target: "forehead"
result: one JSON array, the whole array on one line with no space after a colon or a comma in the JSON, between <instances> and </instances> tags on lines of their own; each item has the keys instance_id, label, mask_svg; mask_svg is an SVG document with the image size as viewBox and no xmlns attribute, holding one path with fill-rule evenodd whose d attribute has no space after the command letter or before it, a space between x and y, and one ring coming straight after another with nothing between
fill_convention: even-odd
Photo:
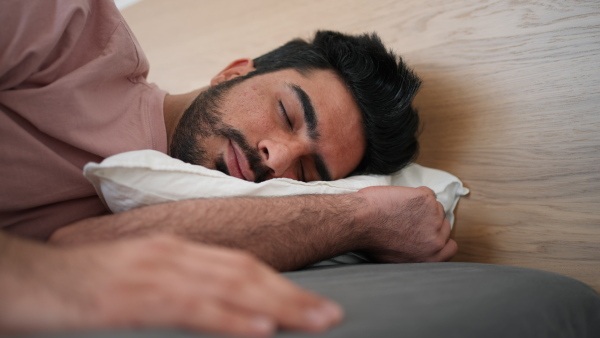
<instances>
[{"instance_id":1,"label":"forehead","mask_svg":"<svg viewBox=\"0 0 600 338\"><path fill-rule=\"evenodd\" d=\"M345 85L336 73L330 70L315 70L302 74L294 70L285 70L280 72L288 83L292 82L302 88L310 98L315 110L317 121L317 130L320 135L316 144L316 152L321 155L333 179L343 178L351 173L358 165L364 154L366 141L364 136L362 115L354 99Z\"/></svg>"}]
</instances>

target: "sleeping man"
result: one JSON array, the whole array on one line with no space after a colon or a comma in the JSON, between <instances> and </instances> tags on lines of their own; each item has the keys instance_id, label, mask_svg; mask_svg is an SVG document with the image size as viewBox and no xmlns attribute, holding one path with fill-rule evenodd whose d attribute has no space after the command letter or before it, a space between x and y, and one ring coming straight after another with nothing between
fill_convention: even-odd
<instances>
[{"instance_id":1,"label":"sleeping man","mask_svg":"<svg viewBox=\"0 0 600 338\"><path fill-rule=\"evenodd\" d=\"M295 40L258 58L236 60L214 77L209 86L183 95L171 95L146 82L149 63L112 1L42 1L36 2L2 1L0 44L0 177L2 189L0 206L0 332L18 332L119 327L177 327L239 335L266 336L278 327L319 332L341 321L342 311L336 304L299 289L270 269L289 271L349 251L358 251L379 262L447 261L456 253L457 245L450 237L450 225L432 191L426 188L374 187L343 195L310 195L268 198L199 199L155 205L117 214L108 213L90 183L81 175L84 164L131 150L154 149L186 161L254 182L283 177L307 181L339 179L357 173L388 174L399 170L416 156L418 117L410 104L420 82L393 53L387 51L375 35L350 36L332 32L318 32L311 42Z\"/></svg>"}]
</instances>

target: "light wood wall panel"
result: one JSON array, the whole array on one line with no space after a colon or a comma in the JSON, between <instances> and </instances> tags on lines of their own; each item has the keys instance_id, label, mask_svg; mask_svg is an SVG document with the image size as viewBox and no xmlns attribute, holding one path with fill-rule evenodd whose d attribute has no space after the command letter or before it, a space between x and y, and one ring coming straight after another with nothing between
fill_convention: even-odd
<instances>
[{"instance_id":1,"label":"light wood wall panel","mask_svg":"<svg viewBox=\"0 0 600 338\"><path fill-rule=\"evenodd\" d=\"M211 77L235 58L257 56L295 37L309 37L316 29L330 29L353 33L377 31L387 45L402 55L425 81L416 100L423 122L419 163L451 172L461 178L473 192L458 205L454 236L461 250L454 261L494 263L536 268L568 275L600 289L600 6L597 1L507 1L449 0L357 1L342 0L316 1L234 0L212 1L180 0L146 0L123 11L124 15L143 46L151 65L150 79L175 94L207 85Z\"/></svg>"}]
</instances>

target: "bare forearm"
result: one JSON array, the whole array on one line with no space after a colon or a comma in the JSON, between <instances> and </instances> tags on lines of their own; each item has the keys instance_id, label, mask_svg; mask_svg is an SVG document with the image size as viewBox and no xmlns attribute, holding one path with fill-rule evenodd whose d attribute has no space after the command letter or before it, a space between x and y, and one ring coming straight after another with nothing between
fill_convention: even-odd
<instances>
[{"instance_id":1,"label":"bare forearm","mask_svg":"<svg viewBox=\"0 0 600 338\"><path fill-rule=\"evenodd\" d=\"M451 230L449 222L444 219L444 207L436 200L434 192L427 188L379 187L369 187L352 194L338 195L313 195L267 198L202 199L170 203L141 208L118 214L84 220L58 230L49 240L57 243L70 244L110 240L118 238L143 236L158 233L174 234L200 242L247 250L279 270L291 270L349 251L360 250L375 260L389 262L446 261L456 254L457 244L450 238Z\"/></svg>"},{"instance_id":2,"label":"bare forearm","mask_svg":"<svg viewBox=\"0 0 600 338\"><path fill-rule=\"evenodd\" d=\"M147 235L154 233L171 233L201 242L242 249L249 251L280 270L291 270L359 247L355 218L364 201L356 193L347 195L317 195L264 198L200 199L151 206L113 215L85 220L59 230L50 240L60 243L78 243Z\"/></svg>"}]
</instances>

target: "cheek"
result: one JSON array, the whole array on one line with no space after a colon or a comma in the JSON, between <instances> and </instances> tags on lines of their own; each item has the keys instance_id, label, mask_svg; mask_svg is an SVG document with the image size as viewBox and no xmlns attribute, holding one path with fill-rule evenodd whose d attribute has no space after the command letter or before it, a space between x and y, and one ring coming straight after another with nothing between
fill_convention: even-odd
<instances>
[{"instance_id":1,"label":"cheek","mask_svg":"<svg viewBox=\"0 0 600 338\"><path fill-rule=\"evenodd\" d=\"M239 106L241 107L236 112L236 122L242 130L267 130L273 121L268 112L268 108L266 105L262 105L258 102L254 101L254 102L244 104Z\"/></svg>"},{"instance_id":2,"label":"cheek","mask_svg":"<svg viewBox=\"0 0 600 338\"><path fill-rule=\"evenodd\" d=\"M267 137L268 137L273 130L275 126L270 118L264 114L260 113L254 113L243 121L244 124L240 128L248 140L249 141L254 144Z\"/></svg>"},{"instance_id":3,"label":"cheek","mask_svg":"<svg viewBox=\"0 0 600 338\"><path fill-rule=\"evenodd\" d=\"M246 92L237 97L239 98L227 113L227 117L224 117L224 122L241 132L250 141L258 141L259 138L267 135L269 131L276 127L276 122L274 118L273 108L269 107L268 103L264 100L264 96L258 95L250 95Z\"/></svg>"}]
</instances>

